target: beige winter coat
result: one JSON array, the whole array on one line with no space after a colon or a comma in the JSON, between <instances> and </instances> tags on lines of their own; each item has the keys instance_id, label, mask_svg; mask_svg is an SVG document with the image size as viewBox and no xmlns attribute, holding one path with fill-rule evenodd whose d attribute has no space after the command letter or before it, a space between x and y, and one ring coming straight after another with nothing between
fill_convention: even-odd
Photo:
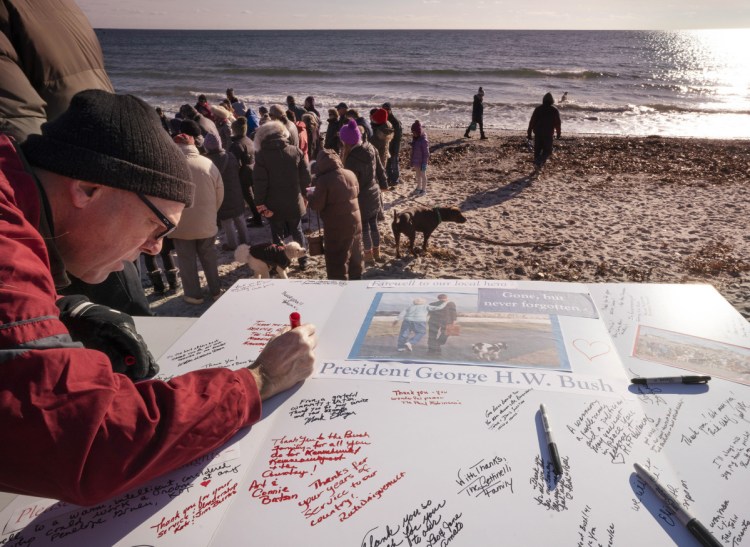
<instances>
[{"instance_id":1,"label":"beige winter coat","mask_svg":"<svg viewBox=\"0 0 750 547\"><path fill-rule=\"evenodd\" d=\"M175 239L191 240L208 238L215 236L217 232L217 212L223 200L224 194L224 188L220 173L218 169L211 160L199 154L197 148L193 145L178 144L178 146L185 155L191 172L192 180L196 187L194 201L192 207L184 209L182 216L175 231L168 237Z\"/></svg>"}]
</instances>

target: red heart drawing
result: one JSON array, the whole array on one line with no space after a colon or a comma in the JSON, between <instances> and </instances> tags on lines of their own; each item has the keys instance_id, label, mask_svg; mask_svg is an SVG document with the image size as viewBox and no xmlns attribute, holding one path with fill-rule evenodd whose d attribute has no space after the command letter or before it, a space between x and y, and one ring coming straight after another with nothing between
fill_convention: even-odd
<instances>
[{"instance_id":1,"label":"red heart drawing","mask_svg":"<svg viewBox=\"0 0 750 547\"><path fill-rule=\"evenodd\" d=\"M577 339L573 341L573 346L580 352L590 361L591 361L597 357L604 355L610 352L611 348L606 342L600 341L595 341L591 342L583 339Z\"/></svg>"},{"instance_id":2,"label":"red heart drawing","mask_svg":"<svg viewBox=\"0 0 750 547\"><path fill-rule=\"evenodd\" d=\"M212 481L210 480L206 480L200 483L203 487L205 487Z\"/></svg>"}]
</instances>

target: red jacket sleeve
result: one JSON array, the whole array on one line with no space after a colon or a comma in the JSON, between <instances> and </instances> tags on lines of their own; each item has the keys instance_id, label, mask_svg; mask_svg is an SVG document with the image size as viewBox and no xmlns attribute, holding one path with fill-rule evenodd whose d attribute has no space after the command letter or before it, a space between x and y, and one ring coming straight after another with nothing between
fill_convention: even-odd
<instances>
[{"instance_id":1,"label":"red jacket sleeve","mask_svg":"<svg viewBox=\"0 0 750 547\"><path fill-rule=\"evenodd\" d=\"M82 505L95 504L183 465L225 443L237 430L260 419L261 405L256 384L249 370L212 369L185 374L168 382L150 381L133 384L127 377L113 373L107 357L103 353L75 346L59 318L44 242L17 206L15 194L4 174L0 173L0 358L0 433L4 446L0 453L0 490L55 498Z\"/></svg>"}]
</instances>

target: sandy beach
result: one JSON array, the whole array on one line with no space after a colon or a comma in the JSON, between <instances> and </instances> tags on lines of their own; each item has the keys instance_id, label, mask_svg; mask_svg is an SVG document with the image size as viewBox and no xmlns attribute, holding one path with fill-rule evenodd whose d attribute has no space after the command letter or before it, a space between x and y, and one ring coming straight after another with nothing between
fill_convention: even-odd
<instances>
[{"instance_id":1,"label":"sandy beach","mask_svg":"<svg viewBox=\"0 0 750 547\"><path fill-rule=\"evenodd\" d=\"M381 224L383 262L366 270L365 279L446 278L514 279L582 282L711 283L744 317L750 319L750 232L747 228L750 199L748 189L750 166L750 141L683 139L652 137L611 137L571 135L556 141L555 153L538 179L531 179L532 165L524 134L490 134L490 140L462 139L463 130L429 131L431 153L426 196L412 197L414 175L407 167L410 147L406 141L401 151L402 185L384 195L386 218ZM428 253L396 259L390 223L394 212L413 206L459 206L469 221L464 224L443 223L433 235ZM198 317L212 304L209 297L203 305L186 305L180 292L161 297L146 289L155 315ZM250 274L247 265L233 262L233 253L220 250L220 273L225 289ZM290 267L289 278L325 278L324 258L312 257L306 272ZM269 227L249 229L252 244L271 240Z\"/></svg>"}]
</instances>

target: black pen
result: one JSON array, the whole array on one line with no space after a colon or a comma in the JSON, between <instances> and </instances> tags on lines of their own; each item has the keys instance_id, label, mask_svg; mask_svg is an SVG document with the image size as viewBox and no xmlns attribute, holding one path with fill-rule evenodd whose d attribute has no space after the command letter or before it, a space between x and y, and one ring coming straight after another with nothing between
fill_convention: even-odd
<instances>
[{"instance_id":1,"label":"black pen","mask_svg":"<svg viewBox=\"0 0 750 547\"><path fill-rule=\"evenodd\" d=\"M550 429L545 407L543 403L540 406L540 412L548 445L548 449L555 473L558 476L562 475L563 471L559 454Z\"/></svg>"},{"instance_id":2,"label":"black pen","mask_svg":"<svg viewBox=\"0 0 750 547\"><path fill-rule=\"evenodd\" d=\"M706 383L711 380L711 376L699 375L693 375L691 376L659 377L651 378L632 378L631 383L640 385L649 384L662 384L671 383L694 384L701 384Z\"/></svg>"},{"instance_id":3,"label":"black pen","mask_svg":"<svg viewBox=\"0 0 750 547\"><path fill-rule=\"evenodd\" d=\"M709 547L722 547L722 544L711 534L709 530L685 509L680 504L670 493L661 486L653 475L639 464L635 462L634 466L636 473L656 494L664 503L667 507L698 541L702 546Z\"/></svg>"}]
</instances>

